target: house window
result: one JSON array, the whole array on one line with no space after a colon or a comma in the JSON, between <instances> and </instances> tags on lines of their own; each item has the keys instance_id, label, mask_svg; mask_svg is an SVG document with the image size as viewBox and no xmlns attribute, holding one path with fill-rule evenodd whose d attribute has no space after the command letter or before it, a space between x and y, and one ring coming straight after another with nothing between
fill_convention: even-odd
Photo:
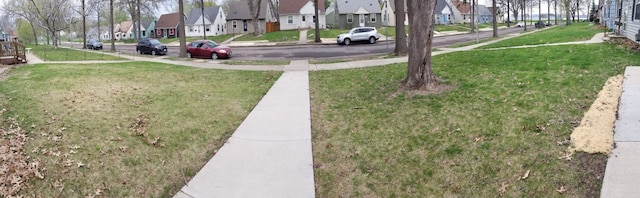
<instances>
[{"instance_id":1,"label":"house window","mask_svg":"<svg viewBox=\"0 0 640 198\"><path fill-rule=\"evenodd\" d=\"M217 28L217 30L220 31L220 25L218 23Z\"/></svg>"},{"instance_id":2,"label":"house window","mask_svg":"<svg viewBox=\"0 0 640 198\"><path fill-rule=\"evenodd\" d=\"M302 16L302 21L305 22L306 20L306 16Z\"/></svg>"},{"instance_id":3,"label":"house window","mask_svg":"<svg viewBox=\"0 0 640 198\"><path fill-rule=\"evenodd\" d=\"M237 22L236 21L232 21L232 25L233 29L237 29Z\"/></svg>"},{"instance_id":4,"label":"house window","mask_svg":"<svg viewBox=\"0 0 640 198\"><path fill-rule=\"evenodd\" d=\"M370 14L370 21L372 22L376 22L376 14Z\"/></svg>"},{"instance_id":5,"label":"house window","mask_svg":"<svg viewBox=\"0 0 640 198\"><path fill-rule=\"evenodd\" d=\"M466 20L466 15L463 15L463 20Z\"/></svg>"},{"instance_id":6,"label":"house window","mask_svg":"<svg viewBox=\"0 0 640 198\"><path fill-rule=\"evenodd\" d=\"M640 4L635 4L635 8L634 17L635 20L640 20L640 10L639 12L640 8Z\"/></svg>"},{"instance_id":7,"label":"house window","mask_svg":"<svg viewBox=\"0 0 640 198\"><path fill-rule=\"evenodd\" d=\"M287 23L289 24L293 24L293 16L287 16Z\"/></svg>"},{"instance_id":8,"label":"house window","mask_svg":"<svg viewBox=\"0 0 640 198\"><path fill-rule=\"evenodd\" d=\"M210 32L210 25L207 25L206 28L205 32L206 30L206 32Z\"/></svg>"},{"instance_id":9,"label":"house window","mask_svg":"<svg viewBox=\"0 0 640 198\"><path fill-rule=\"evenodd\" d=\"M316 23L316 16L314 14L313 19L313 23Z\"/></svg>"},{"instance_id":10,"label":"house window","mask_svg":"<svg viewBox=\"0 0 640 198\"><path fill-rule=\"evenodd\" d=\"M347 14L347 23L353 23L353 14Z\"/></svg>"},{"instance_id":11,"label":"house window","mask_svg":"<svg viewBox=\"0 0 640 198\"><path fill-rule=\"evenodd\" d=\"M146 31L142 31L142 36L146 36Z\"/></svg>"},{"instance_id":12,"label":"house window","mask_svg":"<svg viewBox=\"0 0 640 198\"><path fill-rule=\"evenodd\" d=\"M193 32L193 26L188 26L189 30L189 32Z\"/></svg>"}]
</instances>

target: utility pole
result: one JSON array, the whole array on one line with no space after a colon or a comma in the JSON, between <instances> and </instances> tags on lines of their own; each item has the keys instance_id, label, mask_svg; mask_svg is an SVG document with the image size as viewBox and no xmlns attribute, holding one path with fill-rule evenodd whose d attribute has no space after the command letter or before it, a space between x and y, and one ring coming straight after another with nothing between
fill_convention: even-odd
<instances>
[{"instance_id":1,"label":"utility pole","mask_svg":"<svg viewBox=\"0 0 640 198\"><path fill-rule=\"evenodd\" d=\"M319 17L318 11L319 9L318 4L318 0L315 0L314 3L315 10L314 8L315 14L314 22L315 26L315 41L316 43L320 43L321 41L320 37L319 20L320 22Z\"/></svg>"}]
</instances>

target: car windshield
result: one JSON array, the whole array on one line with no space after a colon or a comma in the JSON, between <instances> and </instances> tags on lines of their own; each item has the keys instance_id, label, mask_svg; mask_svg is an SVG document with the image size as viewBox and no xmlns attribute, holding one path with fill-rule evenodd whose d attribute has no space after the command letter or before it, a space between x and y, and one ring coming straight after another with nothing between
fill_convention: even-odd
<instances>
[{"instance_id":1,"label":"car windshield","mask_svg":"<svg viewBox=\"0 0 640 198\"><path fill-rule=\"evenodd\" d=\"M151 44L158 45L163 44L161 43L156 39L150 39L149 41Z\"/></svg>"},{"instance_id":2,"label":"car windshield","mask_svg":"<svg viewBox=\"0 0 640 198\"><path fill-rule=\"evenodd\" d=\"M208 47L213 47L211 48L218 46L218 44L212 41L207 41L206 44Z\"/></svg>"}]
</instances>

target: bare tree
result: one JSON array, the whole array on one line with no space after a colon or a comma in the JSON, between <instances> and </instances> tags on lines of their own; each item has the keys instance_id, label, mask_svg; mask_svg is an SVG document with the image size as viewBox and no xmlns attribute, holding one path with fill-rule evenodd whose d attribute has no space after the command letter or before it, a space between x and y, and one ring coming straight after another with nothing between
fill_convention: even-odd
<instances>
[{"instance_id":1,"label":"bare tree","mask_svg":"<svg viewBox=\"0 0 640 198\"><path fill-rule=\"evenodd\" d=\"M180 48L180 52L179 57L181 58L185 58L186 56L186 36L184 32L185 32L185 24L184 17L179 17L179 23L180 23L178 28L179 34ZM180 16L184 16L184 4L183 0L179 0L178 2L179 4L179 12Z\"/></svg>"},{"instance_id":2,"label":"bare tree","mask_svg":"<svg viewBox=\"0 0 640 198\"><path fill-rule=\"evenodd\" d=\"M31 27L34 38L35 44L38 45L38 35L36 31L36 25L38 17L33 11L32 5L25 0L13 0L9 1L5 1L5 3L2 7L4 12L12 16L17 16L23 18L28 22Z\"/></svg>"},{"instance_id":3,"label":"bare tree","mask_svg":"<svg viewBox=\"0 0 640 198\"><path fill-rule=\"evenodd\" d=\"M315 20L317 21L314 21L315 25L315 41L316 43L320 43L321 42L320 35L319 20L319 16L318 11L320 8L318 6L318 0L314 0L314 8Z\"/></svg>"},{"instance_id":4,"label":"bare tree","mask_svg":"<svg viewBox=\"0 0 640 198\"><path fill-rule=\"evenodd\" d=\"M405 0L397 0L394 2L395 10L395 19L396 27L395 31L396 35L396 40L395 45L394 54L398 56L402 56L407 54L407 39L406 32L404 27L405 17Z\"/></svg>"},{"instance_id":5,"label":"bare tree","mask_svg":"<svg viewBox=\"0 0 640 198\"><path fill-rule=\"evenodd\" d=\"M566 25L570 25L571 23L570 16L571 10L570 6L571 8L571 0L563 0L564 2L565 9L566 13Z\"/></svg>"},{"instance_id":6,"label":"bare tree","mask_svg":"<svg viewBox=\"0 0 640 198\"><path fill-rule=\"evenodd\" d=\"M54 45L53 43L54 48L58 47L59 36L58 32L68 28L70 19L70 10L67 10L71 7L69 4L68 0L30 0L34 10L38 17L40 25L46 29L48 33L52 36Z\"/></svg>"},{"instance_id":7,"label":"bare tree","mask_svg":"<svg viewBox=\"0 0 640 198\"><path fill-rule=\"evenodd\" d=\"M492 6L493 12L492 10L493 24L493 37L498 37L497 20L497 10L498 12L496 0L492 0Z\"/></svg>"},{"instance_id":8,"label":"bare tree","mask_svg":"<svg viewBox=\"0 0 640 198\"><path fill-rule=\"evenodd\" d=\"M114 21L114 1L116 0L110 0L109 3L109 17L110 29L107 31L109 31L111 46L111 51L116 51L114 35L114 28L115 30Z\"/></svg>"},{"instance_id":9,"label":"bare tree","mask_svg":"<svg viewBox=\"0 0 640 198\"><path fill-rule=\"evenodd\" d=\"M257 36L261 34L261 32L259 26L260 7L262 2L262 0L247 0L248 5L250 12L251 17L252 19L252 23L254 31L254 36Z\"/></svg>"},{"instance_id":10,"label":"bare tree","mask_svg":"<svg viewBox=\"0 0 640 198\"><path fill-rule=\"evenodd\" d=\"M133 25L134 39L140 39L141 21L141 13L153 13L160 7L162 0L120 0L118 5L122 8L127 11L132 21Z\"/></svg>"},{"instance_id":11,"label":"bare tree","mask_svg":"<svg viewBox=\"0 0 640 198\"><path fill-rule=\"evenodd\" d=\"M432 69L431 47L435 22L435 17L434 17L436 1L412 0L407 0L409 17L409 41L409 56L407 77L403 81L404 88L410 90L429 90L433 88L438 84L437 79Z\"/></svg>"},{"instance_id":12,"label":"bare tree","mask_svg":"<svg viewBox=\"0 0 640 198\"><path fill-rule=\"evenodd\" d=\"M87 34L86 27L86 21L87 15L86 4L85 0L80 0L80 4L81 2L79 9L75 10L80 16L82 19L82 28L83 34L82 32L83 38L83 47L81 48L85 49L86 47L86 38L87 40L86 32Z\"/></svg>"}]
</instances>

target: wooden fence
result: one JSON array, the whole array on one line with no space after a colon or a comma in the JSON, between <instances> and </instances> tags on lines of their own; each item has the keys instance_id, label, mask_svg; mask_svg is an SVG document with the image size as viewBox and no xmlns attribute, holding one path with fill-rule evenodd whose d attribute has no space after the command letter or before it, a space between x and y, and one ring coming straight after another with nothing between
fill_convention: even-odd
<instances>
[{"instance_id":1,"label":"wooden fence","mask_svg":"<svg viewBox=\"0 0 640 198\"><path fill-rule=\"evenodd\" d=\"M266 25L266 32L268 33L273 32L280 31L280 26L279 22L267 22Z\"/></svg>"}]
</instances>

